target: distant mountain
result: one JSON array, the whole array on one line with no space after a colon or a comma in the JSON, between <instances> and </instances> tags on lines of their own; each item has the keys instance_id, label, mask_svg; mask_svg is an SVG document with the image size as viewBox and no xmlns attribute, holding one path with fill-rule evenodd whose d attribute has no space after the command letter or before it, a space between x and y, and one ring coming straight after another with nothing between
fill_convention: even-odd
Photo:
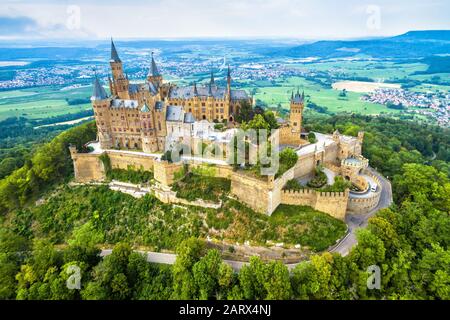
<instances>
[{"instance_id":1,"label":"distant mountain","mask_svg":"<svg viewBox=\"0 0 450 320\"><path fill-rule=\"evenodd\" d=\"M390 38L392 39L403 40L431 40L450 41L450 30L427 30L423 31L410 31L404 34L394 37Z\"/></svg>"},{"instance_id":2,"label":"distant mountain","mask_svg":"<svg viewBox=\"0 0 450 320\"><path fill-rule=\"evenodd\" d=\"M277 53L285 56L302 58L314 56L325 58L334 58L349 57L362 54L371 56L375 58L421 58L439 54L446 54L450 53L450 30L432 30L430 31L411 31L399 36L377 39L345 41L320 41L308 44L292 47L288 49L278 51Z\"/></svg>"}]
</instances>

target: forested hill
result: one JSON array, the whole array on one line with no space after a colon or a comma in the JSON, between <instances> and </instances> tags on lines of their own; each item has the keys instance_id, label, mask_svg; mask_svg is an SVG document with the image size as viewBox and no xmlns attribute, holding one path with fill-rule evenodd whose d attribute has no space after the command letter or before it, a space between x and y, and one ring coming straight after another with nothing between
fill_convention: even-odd
<instances>
[{"instance_id":1,"label":"forested hill","mask_svg":"<svg viewBox=\"0 0 450 320\"><path fill-rule=\"evenodd\" d=\"M378 39L338 41L320 41L291 48L278 51L277 53L285 56L302 58L311 57L332 58L347 57L364 54L376 58L421 58L441 54L448 54L450 51L450 30L443 30L441 31L412 31L399 36Z\"/></svg>"},{"instance_id":2,"label":"forested hill","mask_svg":"<svg viewBox=\"0 0 450 320\"><path fill-rule=\"evenodd\" d=\"M159 218L163 215L182 223L187 215L198 214L190 208L180 209L173 214L166 213L172 207L162 203L150 195L139 199L101 187L60 187L56 193L53 188L65 183L72 175L72 164L67 149L69 142L79 146L95 137L95 125L90 123L68 130L37 150L29 163L0 182L1 223L0 228L0 299L257 299L450 299L450 226L449 131L444 129L394 120L342 114L338 116L305 119L306 128L332 133L336 128L345 134L356 135L359 130L365 130L364 153L372 164L391 179L396 204L379 212L369 220L368 227L357 232L358 243L346 257L326 252L312 255L310 260L298 264L291 272L280 262L266 263L256 256L237 274L224 262L219 250L207 250L204 241L196 236L195 229L200 223L183 224L176 229L176 238L181 240L176 251L178 256L174 266L148 264L143 256L133 251L130 243L120 243L133 230L140 230L145 237L156 237L146 230L152 228L167 232L168 226ZM81 290L67 289L68 268L73 265L79 266L82 273ZM367 289L368 266L379 266L381 273L380 289ZM107 245L114 246L112 254L102 259L99 255L99 248L112 233ZM35 207L34 200L45 191L58 194L42 205ZM216 212L212 210L207 215L213 220ZM83 197L83 201L77 201L77 197Z\"/></svg>"}]
</instances>

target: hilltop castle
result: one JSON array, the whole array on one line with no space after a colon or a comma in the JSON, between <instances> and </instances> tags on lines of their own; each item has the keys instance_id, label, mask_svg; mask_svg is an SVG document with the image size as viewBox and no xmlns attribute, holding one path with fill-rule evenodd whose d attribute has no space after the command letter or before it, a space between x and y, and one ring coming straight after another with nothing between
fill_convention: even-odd
<instances>
[{"instance_id":1,"label":"hilltop castle","mask_svg":"<svg viewBox=\"0 0 450 320\"><path fill-rule=\"evenodd\" d=\"M94 89L91 99L98 131L98 138L103 149L109 148L139 150L150 153L151 152L164 151L166 138L171 132L182 131L193 129L193 125L196 121L203 120L210 122L228 122L233 123L243 103L251 104L252 100L244 90L236 90L231 88L232 77L230 68L228 66L227 79L227 84L225 88L217 86L212 71L209 83L205 86L198 86L195 82L192 86L180 87L173 84L164 82L152 53L151 62L146 82L137 84L131 83L123 69L123 65L113 41L111 39L111 53L110 64L112 75L109 79L109 85L111 96L108 95L97 77L93 85Z\"/></svg>"},{"instance_id":2,"label":"hilltop castle","mask_svg":"<svg viewBox=\"0 0 450 320\"><path fill-rule=\"evenodd\" d=\"M238 125L236 119L245 103L251 104L252 100L245 91L231 89L231 73L228 67L226 88L217 87L213 74L206 86L199 86L195 83L187 87L179 87L173 84L164 82L152 54L149 74L145 82L137 84L130 83L123 71L123 66L113 42L111 42L111 57L110 62L112 73L109 83L111 95L107 94L97 77L94 79L92 101L99 139L88 144L89 153L80 153L71 145L70 150L74 165L75 179L79 182L106 181L110 169L146 170L153 172L154 181L148 189L139 189L138 193L152 192L157 198L166 203L178 203L213 207L217 205L193 202L178 198L171 185L190 170L202 168L199 172L206 172L210 175L231 180L230 194L256 211L270 215L280 204L307 205L343 220L347 213L367 213L378 205L382 190L381 182L376 174L368 166L368 160L362 156L363 132L354 137L340 134L337 130L332 134L315 133L315 141L302 140L302 122L305 103L305 94L298 91L291 95L289 117L271 137L275 140L279 137L279 150L288 146L299 156L296 164L281 175L253 176L244 170L240 170L224 160L217 159L215 155L227 157L228 147L233 145ZM326 175L328 186L333 184L337 175L351 182L356 191L327 192L316 188L301 188L297 190L286 190L289 180L296 180L303 183L312 179L319 171ZM181 161L169 162L163 153L180 142L185 146L201 146L201 157L194 153L183 152ZM214 146L214 153L203 152ZM223 123L217 130L213 122Z\"/></svg>"}]
</instances>

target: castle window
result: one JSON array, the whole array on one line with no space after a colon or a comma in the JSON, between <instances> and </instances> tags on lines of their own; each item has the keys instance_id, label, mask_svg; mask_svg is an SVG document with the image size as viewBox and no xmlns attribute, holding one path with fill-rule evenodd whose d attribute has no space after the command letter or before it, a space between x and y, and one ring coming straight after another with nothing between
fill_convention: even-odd
<instances>
[{"instance_id":1,"label":"castle window","mask_svg":"<svg viewBox=\"0 0 450 320\"><path fill-rule=\"evenodd\" d=\"M202 106L204 107L205 106L205 102L202 102Z\"/></svg>"},{"instance_id":2,"label":"castle window","mask_svg":"<svg viewBox=\"0 0 450 320\"><path fill-rule=\"evenodd\" d=\"M100 116L102 116L102 113L99 113Z\"/></svg>"}]
</instances>

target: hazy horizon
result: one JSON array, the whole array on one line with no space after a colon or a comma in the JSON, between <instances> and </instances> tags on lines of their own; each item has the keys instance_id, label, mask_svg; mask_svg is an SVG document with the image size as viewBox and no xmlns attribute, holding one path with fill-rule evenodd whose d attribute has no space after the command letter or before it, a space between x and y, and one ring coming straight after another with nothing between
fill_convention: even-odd
<instances>
[{"instance_id":1,"label":"hazy horizon","mask_svg":"<svg viewBox=\"0 0 450 320\"><path fill-rule=\"evenodd\" d=\"M309 1L305 0L195 0L191 1L159 0L148 1L140 0L132 0L125 2L116 0L102 1L92 1L82 0L73 2L50 0L29 1L5 0L0 10L0 40L7 41L57 40L74 41L106 40L112 37L118 40L192 40L207 39L240 40L296 40L307 41L327 39L356 39L392 36L415 30L450 30L450 22L447 15L450 10L450 2L441 0L421 1L398 0L394 3L386 0L377 0L367 1L349 0L344 3L336 0Z\"/></svg>"}]
</instances>

